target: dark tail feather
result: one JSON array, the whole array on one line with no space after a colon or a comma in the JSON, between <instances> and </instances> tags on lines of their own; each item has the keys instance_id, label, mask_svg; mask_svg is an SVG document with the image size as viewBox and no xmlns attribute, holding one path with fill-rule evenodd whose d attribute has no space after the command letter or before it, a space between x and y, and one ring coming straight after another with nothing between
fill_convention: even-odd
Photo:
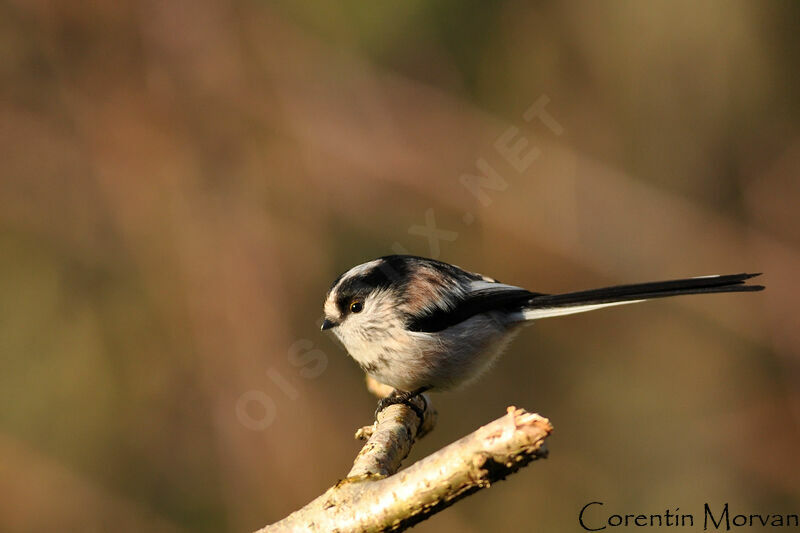
<instances>
[{"instance_id":1,"label":"dark tail feather","mask_svg":"<svg viewBox=\"0 0 800 533\"><path fill-rule=\"evenodd\" d=\"M761 274L741 274L704 277L616 286L584 291L553 295L539 295L532 297L526 307L526 318L537 318L582 312L606 306L657 298L691 294L761 291L765 287L760 285L746 285L745 281Z\"/></svg>"}]
</instances>

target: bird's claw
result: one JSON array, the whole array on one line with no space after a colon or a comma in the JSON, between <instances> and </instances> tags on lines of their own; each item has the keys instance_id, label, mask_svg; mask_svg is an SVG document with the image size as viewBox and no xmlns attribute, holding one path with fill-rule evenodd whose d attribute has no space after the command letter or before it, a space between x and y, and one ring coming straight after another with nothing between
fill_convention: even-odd
<instances>
[{"instance_id":1,"label":"bird's claw","mask_svg":"<svg viewBox=\"0 0 800 533\"><path fill-rule=\"evenodd\" d=\"M427 409L427 401L423 394L428 388L424 387L412 391L400 392L395 389L390 395L379 400L375 413L376 420L379 413L391 405L402 404L410 408L416 414L420 421L420 426L424 418L424 414ZM422 409L412 400L418 396L422 401L423 405Z\"/></svg>"}]
</instances>

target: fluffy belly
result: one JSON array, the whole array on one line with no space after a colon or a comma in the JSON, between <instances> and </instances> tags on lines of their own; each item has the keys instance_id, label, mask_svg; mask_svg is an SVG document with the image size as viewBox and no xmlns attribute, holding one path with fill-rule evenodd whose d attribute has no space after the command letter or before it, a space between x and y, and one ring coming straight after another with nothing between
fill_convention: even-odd
<instances>
[{"instance_id":1,"label":"fluffy belly","mask_svg":"<svg viewBox=\"0 0 800 533\"><path fill-rule=\"evenodd\" d=\"M369 358L357 359L364 370L377 380L400 390L408 391L423 387L429 387L433 390L446 390L464 386L476 380L494 363L513 337L517 328L510 329L491 317L479 316L468 320L443 332L432 333L404 332L408 337L383 344L373 352Z\"/></svg>"}]
</instances>

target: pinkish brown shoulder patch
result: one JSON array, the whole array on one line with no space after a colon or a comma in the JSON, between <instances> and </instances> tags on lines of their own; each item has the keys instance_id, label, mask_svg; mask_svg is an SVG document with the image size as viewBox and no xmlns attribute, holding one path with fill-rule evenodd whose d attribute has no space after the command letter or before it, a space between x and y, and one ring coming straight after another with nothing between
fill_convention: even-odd
<instances>
[{"instance_id":1,"label":"pinkish brown shoulder patch","mask_svg":"<svg viewBox=\"0 0 800 533\"><path fill-rule=\"evenodd\" d=\"M412 280L408 283L405 295L406 301L403 306L403 311L413 314L417 314L430 307L430 302L437 302L441 300L443 295L452 288L452 284L445 279L440 272L435 269L427 267L421 267L413 276Z\"/></svg>"}]
</instances>

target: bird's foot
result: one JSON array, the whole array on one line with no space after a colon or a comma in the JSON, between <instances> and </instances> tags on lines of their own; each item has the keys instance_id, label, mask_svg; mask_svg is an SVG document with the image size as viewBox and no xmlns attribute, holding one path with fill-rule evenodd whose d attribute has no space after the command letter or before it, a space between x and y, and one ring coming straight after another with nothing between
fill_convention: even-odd
<instances>
[{"instance_id":1,"label":"bird's foot","mask_svg":"<svg viewBox=\"0 0 800 533\"><path fill-rule=\"evenodd\" d=\"M401 392L396 389L392 391L390 395L379 400L375 413L376 419L380 412L391 405L402 404L410 408L418 417L421 425L424 418L424 414L427 408L427 401L422 393L427 391L430 387L421 387L412 391L405 391ZM423 405L422 409L412 401L418 395L422 401Z\"/></svg>"}]
</instances>

